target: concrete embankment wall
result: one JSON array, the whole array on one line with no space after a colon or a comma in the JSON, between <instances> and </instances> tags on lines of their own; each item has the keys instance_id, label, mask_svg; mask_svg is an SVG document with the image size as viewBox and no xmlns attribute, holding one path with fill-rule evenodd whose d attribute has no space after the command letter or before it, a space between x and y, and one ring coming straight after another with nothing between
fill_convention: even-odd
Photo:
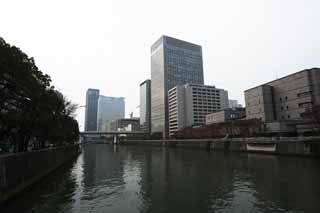
<instances>
[{"instance_id":1,"label":"concrete embankment wall","mask_svg":"<svg viewBox=\"0 0 320 213\"><path fill-rule=\"evenodd\" d=\"M274 154L289 155L300 155L307 156L320 157L320 137L283 137L279 138L263 137L257 137L255 138L241 138L219 139L197 139L175 140L136 140L120 142L119 144L128 145L158 145L173 147L190 147L194 148L196 147L205 148L211 150L222 150L226 151L247 152L254 152Z\"/></svg>"},{"instance_id":2,"label":"concrete embankment wall","mask_svg":"<svg viewBox=\"0 0 320 213\"><path fill-rule=\"evenodd\" d=\"M72 146L53 148L22 153L9 154L0 156L0 204L21 192L21 191L38 181L42 178L50 173L66 162L74 158L79 154L80 150L79 145L72 145Z\"/></svg>"}]
</instances>

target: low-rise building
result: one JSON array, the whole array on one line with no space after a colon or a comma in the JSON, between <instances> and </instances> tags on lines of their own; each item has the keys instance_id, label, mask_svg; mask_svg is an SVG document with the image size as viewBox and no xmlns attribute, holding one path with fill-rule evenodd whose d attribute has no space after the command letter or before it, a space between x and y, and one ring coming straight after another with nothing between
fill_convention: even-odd
<instances>
[{"instance_id":1,"label":"low-rise building","mask_svg":"<svg viewBox=\"0 0 320 213\"><path fill-rule=\"evenodd\" d=\"M249 89L245 91L246 115L247 119L258 118L265 122L270 122L292 120L301 120L302 116L302 113L316 105L320 104L320 68L314 68L312 69L307 69L284 77L259 86Z\"/></svg>"},{"instance_id":2,"label":"low-rise building","mask_svg":"<svg viewBox=\"0 0 320 213\"><path fill-rule=\"evenodd\" d=\"M202 85L198 84L187 84L177 86L168 91L169 115L169 132L171 136L177 131L185 127L196 126L200 126L205 125L206 120L206 115L214 112L219 111L228 107L228 92L225 90L216 88L215 86Z\"/></svg>"},{"instance_id":3,"label":"low-rise building","mask_svg":"<svg viewBox=\"0 0 320 213\"><path fill-rule=\"evenodd\" d=\"M216 112L206 115L206 125L211 125L209 124L217 123L226 122L239 119L245 118L245 108L242 108L238 107L236 108L230 108L224 109L218 112Z\"/></svg>"},{"instance_id":4,"label":"low-rise building","mask_svg":"<svg viewBox=\"0 0 320 213\"><path fill-rule=\"evenodd\" d=\"M138 118L121 118L123 119L118 119L111 122L111 131L139 131L140 129L140 119Z\"/></svg>"},{"instance_id":5,"label":"low-rise building","mask_svg":"<svg viewBox=\"0 0 320 213\"><path fill-rule=\"evenodd\" d=\"M312 131L312 124L304 124L308 121L302 116L307 112L313 109L313 107L320 105L320 68L313 68L300 71L276 80L267 83L247 90L245 92L246 114L246 119L251 119L255 118L260 119L265 123L266 131L274 133L280 132L295 132L299 133L306 131ZM303 126L304 130L298 129Z\"/></svg>"}]
</instances>

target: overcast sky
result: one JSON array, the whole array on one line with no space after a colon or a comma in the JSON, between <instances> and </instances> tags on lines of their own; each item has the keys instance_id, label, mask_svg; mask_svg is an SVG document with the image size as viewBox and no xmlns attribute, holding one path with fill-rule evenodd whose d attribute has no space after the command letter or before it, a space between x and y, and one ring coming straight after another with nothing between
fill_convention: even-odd
<instances>
[{"instance_id":1,"label":"overcast sky","mask_svg":"<svg viewBox=\"0 0 320 213\"><path fill-rule=\"evenodd\" d=\"M39 68L52 77L53 84L73 101L81 105L85 105L85 93L88 88L99 88L101 94L109 96L122 96L126 98L126 116L133 110L135 115L139 116L139 84L150 76L150 46L163 34L201 45L203 49L203 55L205 83L228 90L230 99L237 99L244 104L243 90L306 68L320 67L320 0L198 0L194 1L180 0L115 0L111 1L103 0L37 0L0 0L0 36L10 43L19 47L30 56L34 57ZM77 117L83 129L84 108L79 108Z\"/></svg>"}]
</instances>

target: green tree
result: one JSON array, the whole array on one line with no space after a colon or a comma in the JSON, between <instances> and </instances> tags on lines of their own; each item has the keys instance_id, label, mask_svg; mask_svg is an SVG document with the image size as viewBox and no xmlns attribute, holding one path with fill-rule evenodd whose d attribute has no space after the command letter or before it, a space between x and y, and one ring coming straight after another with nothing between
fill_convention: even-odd
<instances>
[{"instance_id":1,"label":"green tree","mask_svg":"<svg viewBox=\"0 0 320 213\"><path fill-rule=\"evenodd\" d=\"M13 144L16 152L26 151L31 138L35 139L44 147L45 141L57 145L69 142L73 142L78 139L79 131L77 122L74 118L74 114L77 106L67 99L51 85L51 77L42 73L35 64L34 59L29 57L18 48L9 45L0 37L0 141L4 141Z\"/></svg>"}]
</instances>

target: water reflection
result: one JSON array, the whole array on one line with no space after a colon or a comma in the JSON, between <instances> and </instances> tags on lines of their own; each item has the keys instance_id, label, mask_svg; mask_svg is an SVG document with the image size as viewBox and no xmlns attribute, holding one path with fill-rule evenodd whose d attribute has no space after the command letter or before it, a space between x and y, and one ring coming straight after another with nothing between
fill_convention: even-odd
<instances>
[{"instance_id":1,"label":"water reflection","mask_svg":"<svg viewBox=\"0 0 320 213\"><path fill-rule=\"evenodd\" d=\"M288 212L319 212L320 187L319 182L320 176L319 159L312 159L293 157L283 157L266 155L231 153L210 153L200 150L178 149L166 149L161 147L115 146L96 144L98 145L87 145L77 160L66 165L37 185L1 209L1 212L141 212Z\"/></svg>"}]
</instances>

